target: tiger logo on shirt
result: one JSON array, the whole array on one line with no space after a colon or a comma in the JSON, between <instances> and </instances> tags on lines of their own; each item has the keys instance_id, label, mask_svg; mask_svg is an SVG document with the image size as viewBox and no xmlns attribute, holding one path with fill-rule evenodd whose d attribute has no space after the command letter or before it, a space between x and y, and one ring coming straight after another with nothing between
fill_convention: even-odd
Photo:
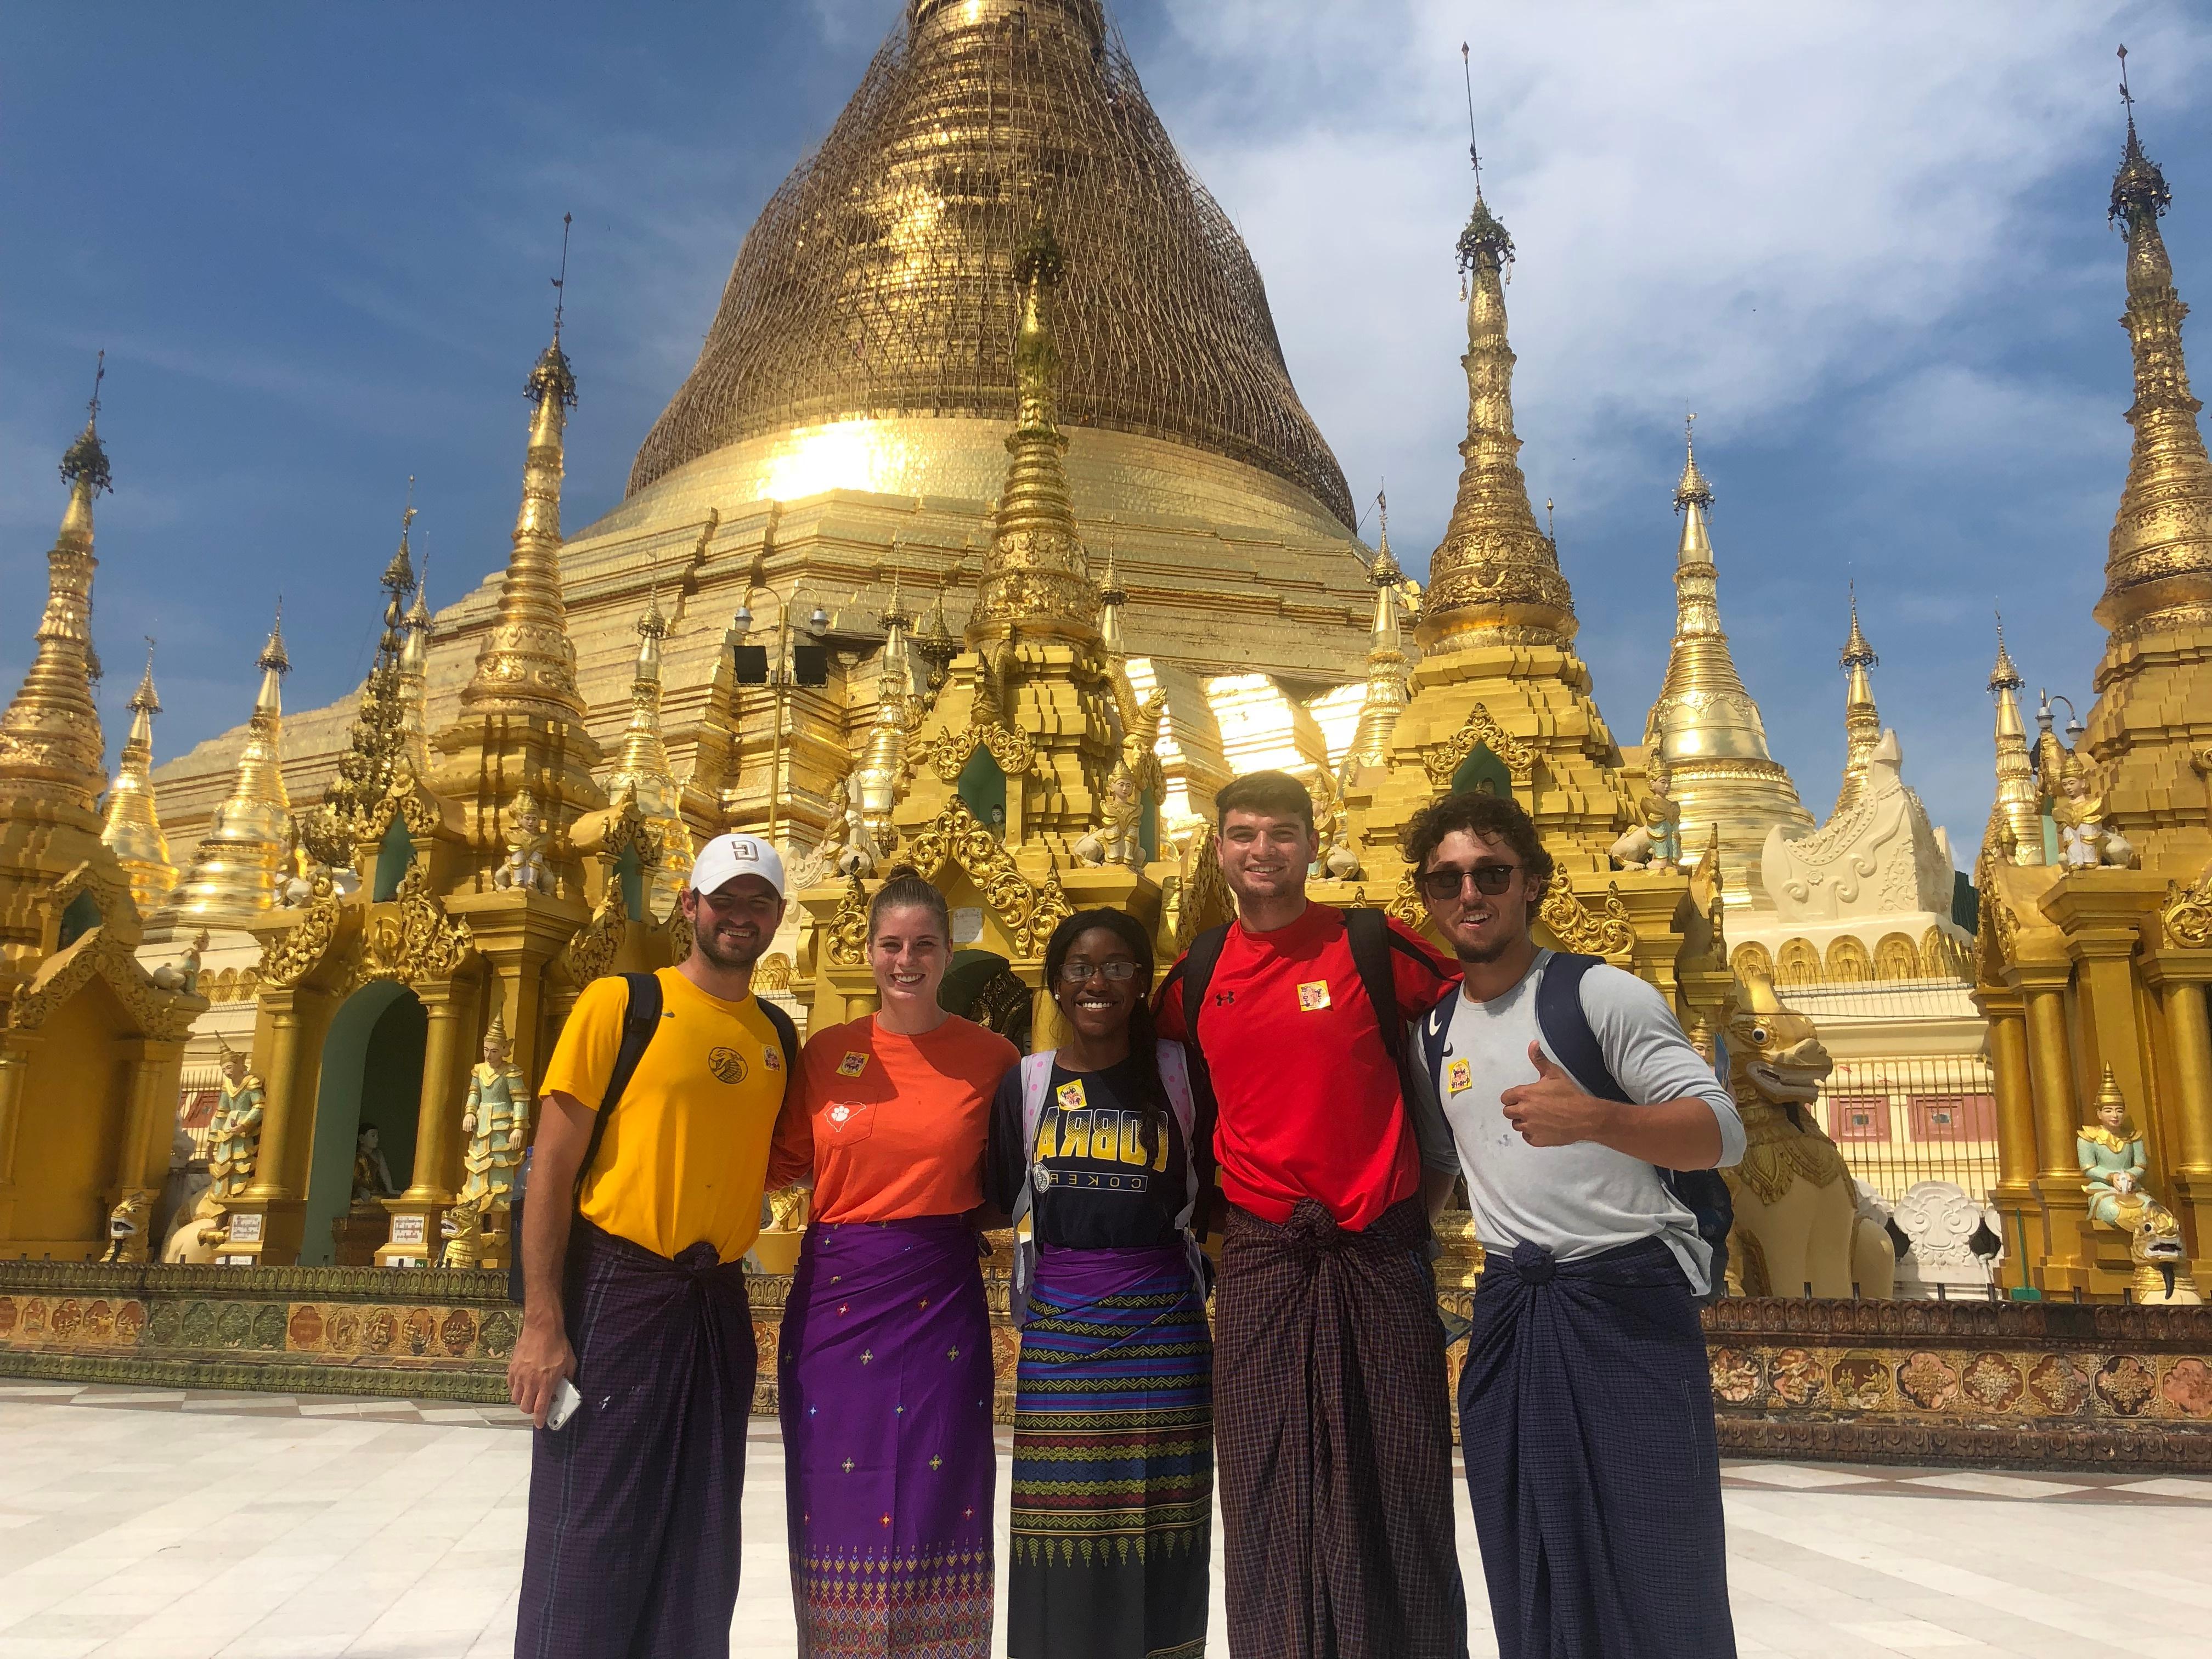
<instances>
[{"instance_id":1,"label":"tiger logo on shirt","mask_svg":"<svg viewBox=\"0 0 2212 1659\"><path fill-rule=\"evenodd\" d=\"M726 1085L734 1085L743 1082L749 1070L744 1057L735 1049L723 1046L717 1046L710 1051L708 1059L708 1067L716 1079Z\"/></svg>"}]
</instances>

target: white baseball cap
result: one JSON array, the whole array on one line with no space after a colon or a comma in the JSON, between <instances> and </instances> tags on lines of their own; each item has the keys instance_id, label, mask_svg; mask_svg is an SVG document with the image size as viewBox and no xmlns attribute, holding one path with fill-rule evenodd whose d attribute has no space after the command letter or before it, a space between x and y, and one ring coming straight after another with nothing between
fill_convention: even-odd
<instances>
[{"instance_id":1,"label":"white baseball cap","mask_svg":"<svg viewBox=\"0 0 2212 1659\"><path fill-rule=\"evenodd\" d=\"M772 845L757 836L728 833L709 840L696 856L689 881L690 889L702 894L712 893L737 876L756 875L769 883L780 898L787 896L787 878L782 860Z\"/></svg>"}]
</instances>

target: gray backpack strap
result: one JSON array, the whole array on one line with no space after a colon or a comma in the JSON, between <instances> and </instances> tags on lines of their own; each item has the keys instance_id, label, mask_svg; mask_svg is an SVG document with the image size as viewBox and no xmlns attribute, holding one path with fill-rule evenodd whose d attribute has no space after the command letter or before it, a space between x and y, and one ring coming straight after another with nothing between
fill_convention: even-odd
<instances>
[{"instance_id":1,"label":"gray backpack strap","mask_svg":"<svg viewBox=\"0 0 2212 1659\"><path fill-rule=\"evenodd\" d=\"M1196 1160L1193 1146L1196 1116L1185 1050L1181 1043L1162 1039L1157 1044L1158 1066L1162 1084L1183 1136L1186 1150L1186 1202L1175 1219L1178 1230L1187 1230L1191 1223L1199 1198Z\"/></svg>"},{"instance_id":2,"label":"gray backpack strap","mask_svg":"<svg viewBox=\"0 0 2212 1659\"><path fill-rule=\"evenodd\" d=\"M1029 1294L1034 1284L1037 1251L1033 1231L1026 1237L1020 1231L1021 1223L1030 1217L1035 1207L1035 1164L1041 1120L1048 1096L1055 1050L1043 1050L1026 1055L1018 1062L1022 1088L1023 1177L1013 1202L1010 1222L1014 1230L1013 1264L1009 1289L1009 1312L1012 1323L1018 1328L1026 1322Z\"/></svg>"}]
</instances>

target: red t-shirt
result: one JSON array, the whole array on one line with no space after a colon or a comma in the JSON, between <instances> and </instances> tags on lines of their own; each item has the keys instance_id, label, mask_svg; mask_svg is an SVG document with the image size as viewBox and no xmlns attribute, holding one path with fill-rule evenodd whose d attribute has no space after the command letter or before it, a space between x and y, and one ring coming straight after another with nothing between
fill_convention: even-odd
<instances>
[{"instance_id":1,"label":"red t-shirt","mask_svg":"<svg viewBox=\"0 0 2212 1659\"><path fill-rule=\"evenodd\" d=\"M1341 911L1311 902L1297 921L1278 930L1254 934L1232 921L1200 1014L1200 1042L1219 1109L1214 1142L1223 1192L1231 1201L1265 1219L1281 1224L1302 1196L1317 1200L1345 1229L1361 1230L1419 1188L1418 1148L1401 1096L1400 1082L1349 947ZM1407 1021L1430 1010L1460 976L1455 968L1409 929L1392 919L1388 936L1398 1009ZM1158 994L1157 1017L1161 1036L1191 1042L1184 1018L1182 962L1178 960Z\"/></svg>"}]
</instances>

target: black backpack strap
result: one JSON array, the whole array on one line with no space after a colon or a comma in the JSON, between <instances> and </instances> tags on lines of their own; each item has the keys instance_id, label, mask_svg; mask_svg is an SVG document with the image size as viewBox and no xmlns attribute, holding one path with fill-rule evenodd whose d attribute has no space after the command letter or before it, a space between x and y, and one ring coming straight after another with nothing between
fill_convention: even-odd
<instances>
[{"instance_id":1,"label":"black backpack strap","mask_svg":"<svg viewBox=\"0 0 2212 1659\"><path fill-rule=\"evenodd\" d=\"M1602 959L1587 955L1554 953L1547 962L1537 989L1535 1012L1544 1041L1561 1063L1587 1091L1601 1097L1626 1103L1633 1100L1611 1073L1581 1000L1583 977ZM1733 1219L1732 1196L1717 1170L1678 1170L1658 1168L1659 1177L1679 1202L1691 1212L1698 1234L1710 1250L1710 1286L1700 1304L1721 1296L1729 1259L1728 1239Z\"/></svg>"},{"instance_id":2,"label":"black backpack strap","mask_svg":"<svg viewBox=\"0 0 2212 1659\"><path fill-rule=\"evenodd\" d=\"M1601 1098L1632 1104L1629 1095L1612 1074L1580 997L1583 980L1591 968L1601 965L1602 957L1555 951L1545 964L1536 991L1535 1009L1539 1028L1547 1047L1583 1089Z\"/></svg>"},{"instance_id":3,"label":"black backpack strap","mask_svg":"<svg viewBox=\"0 0 2212 1659\"><path fill-rule=\"evenodd\" d=\"M1406 1061L1406 1021L1400 1016L1390 952L1396 944L1384 911L1362 907L1342 910L1347 944L1376 1018L1386 1051L1401 1072Z\"/></svg>"},{"instance_id":4,"label":"black backpack strap","mask_svg":"<svg viewBox=\"0 0 2212 1659\"><path fill-rule=\"evenodd\" d=\"M1228 926L1224 923L1204 931L1194 939L1176 972L1180 974L1186 1041L1192 1053L1203 1058L1199 1035L1200 1017L1208 988L1225 945Z\"/></svg>"},{"instance_id":5,"label":"black backpack strap","mask_svg":"<svg viewBox=\"0 0 2212 1659\"><path fill-rule=\"evenodd\" d=\"M756 996L758 1007L776 1030L784 1060L787 1093L796 1087L799 1044L795 1025L788 1013L778 1005L765 998Z\"/></svg>"},{"instance_id":6,"label":"black backpack strap","mask_svg":"<svg viewBox=\"0 0 2212 1659\"><path fill-rule=\"evenodd\" d=\"M574 1196L580 1203L585 1182L603 1140L608 1119L619 1103L659 1024L662 1012L662 992L656 975L650 973L628 973L623 975L629 991L621 1040L605 1092L594 1117L588 1145L575 1178Z\"/></svg>"}]
</instances>

